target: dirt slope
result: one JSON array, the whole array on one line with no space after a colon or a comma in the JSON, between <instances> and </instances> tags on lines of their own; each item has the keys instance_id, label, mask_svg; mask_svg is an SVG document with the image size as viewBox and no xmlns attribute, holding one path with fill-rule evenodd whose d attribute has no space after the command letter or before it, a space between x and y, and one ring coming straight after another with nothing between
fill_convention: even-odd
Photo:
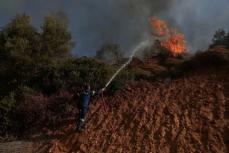
<instances>
[{"instance_id":1,"label":"dirt slope","mask_svg":"<svg viewBox=\"0 0 229 153\"><path fill-rule=\"evenodd\" d=\"M210 74L196 74L178 80L158 82L153 83L145 81L131 82L124 88L116 93L113 97L99 98L95 103L91 105L84 133L79 134L73 131L74 125L73 121L59 129L60 136L52 141L52 146L49 150L50 153L80 152L91 153L104 152L108 153L129 152L133 153L137 152L168 153L212 153L226 153L228 142L228 126L229 112L228 108L229 88L229 79L227 79L229 75L225 74L220 76L208 73Z\"/></svg>"}]
</instances>

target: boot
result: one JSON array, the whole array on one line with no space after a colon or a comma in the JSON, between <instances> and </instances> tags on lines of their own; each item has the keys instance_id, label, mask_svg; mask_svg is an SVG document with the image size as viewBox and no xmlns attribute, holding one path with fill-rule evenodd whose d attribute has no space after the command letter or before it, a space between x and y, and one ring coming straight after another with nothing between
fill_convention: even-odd
<instances>
[{"instance_id":1,"label":"boot","mask_svg":"<svg viewBox=\"0 0 229 153\"><path fill-rule=\"evenodd\" d=\"M76 132L82 132L83 130L83 124L85 120L83 119L79 119L76 130L78 131Z\"/></svg>"}]
</instances>

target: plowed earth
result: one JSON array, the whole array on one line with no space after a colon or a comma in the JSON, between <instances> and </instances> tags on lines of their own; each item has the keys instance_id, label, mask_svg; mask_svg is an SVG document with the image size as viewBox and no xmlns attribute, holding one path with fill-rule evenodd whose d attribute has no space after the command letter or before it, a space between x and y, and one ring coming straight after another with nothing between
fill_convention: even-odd
<instances>
[{"instance_id":1,"label":"plowed earth","mask_svg":"<svg viewBox=\"0 0 229 153\"><path fill-rule=\"evenodd\" d=\"M218 75L209 73L207 74L193 74L177 80L169 80L161 82L150 82L144 81L130 82L121 90L111 97L100 97L91 104L87 119L85 126L85 130L81 133L74 132L74 121L60 128L58 132L63 134L59 138L53 139L52 146L49 150L50 153L80 152L91 153L103 152L108 153L129 152L134 153L140 152L149 153L147 152L158 153L223 153L227 152L229 136L228 122L229 116L229 83L228 74L224 74Z\"/></svg>"}]
</instances>

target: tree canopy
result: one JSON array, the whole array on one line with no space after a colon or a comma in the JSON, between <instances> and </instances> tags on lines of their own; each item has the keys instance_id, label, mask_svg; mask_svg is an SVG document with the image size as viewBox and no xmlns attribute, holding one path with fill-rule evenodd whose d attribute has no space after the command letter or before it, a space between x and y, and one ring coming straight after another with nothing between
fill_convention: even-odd
<instances>
[{"instance_id":1,"label":"tree canopy","mask_svg":"<svg viewBox=\"0 0 229 153\"><path fill-rule=\"evenodd\" d=\"M229 48L229 32L226 32L226 31L222 29L218 29L215 33L212 40L212 45L211 43L210 48L214 48L213 47L221 45L227 47L225 48Z\"/></svg>"},{"instance_id":2,"label":"tree canopy","mask_svg":"<svg viewBox=\"0 0 229 153\"><path fill-rule=\"evenodd\" d=\"M119 44L113 43L107 43L103 45L96 53L96 58L97 58L107 63L114 64L114 63L118 63L123 57L123 52L122 52L120 47Z\"/></svg>"}]
</instances>

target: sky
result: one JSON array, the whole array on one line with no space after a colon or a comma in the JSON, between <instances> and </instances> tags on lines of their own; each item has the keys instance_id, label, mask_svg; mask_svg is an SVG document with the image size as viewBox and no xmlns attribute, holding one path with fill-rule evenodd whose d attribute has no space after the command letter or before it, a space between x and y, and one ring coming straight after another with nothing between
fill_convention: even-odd
<instances>
[{"instance_id":1,"label":"sky","mask_svg":"<svg viewBox=\"0 0 229 153\"><path fill-rule=\"evenodd\" d=\"M150 37L151 30L148 22L150 17L155 16L164 19L169 22L170 25L177 28L182 32L183 32L190 52L194 52L197 50L207 48L215 31L220 28L229 29L229 0L38 0L0 0L0 27L2 27L8 23L17 13L25 13L31 16L33 25L40 27L44 16L51 12L57 11L61 11L65 12L69 19L69 29L76 44L75 48L71 51L75 55L83 56L94 55L96 51L105 43L118 43L126 53L130 53L132 48L149 37Z\"/></svg>"}]
</instances>

